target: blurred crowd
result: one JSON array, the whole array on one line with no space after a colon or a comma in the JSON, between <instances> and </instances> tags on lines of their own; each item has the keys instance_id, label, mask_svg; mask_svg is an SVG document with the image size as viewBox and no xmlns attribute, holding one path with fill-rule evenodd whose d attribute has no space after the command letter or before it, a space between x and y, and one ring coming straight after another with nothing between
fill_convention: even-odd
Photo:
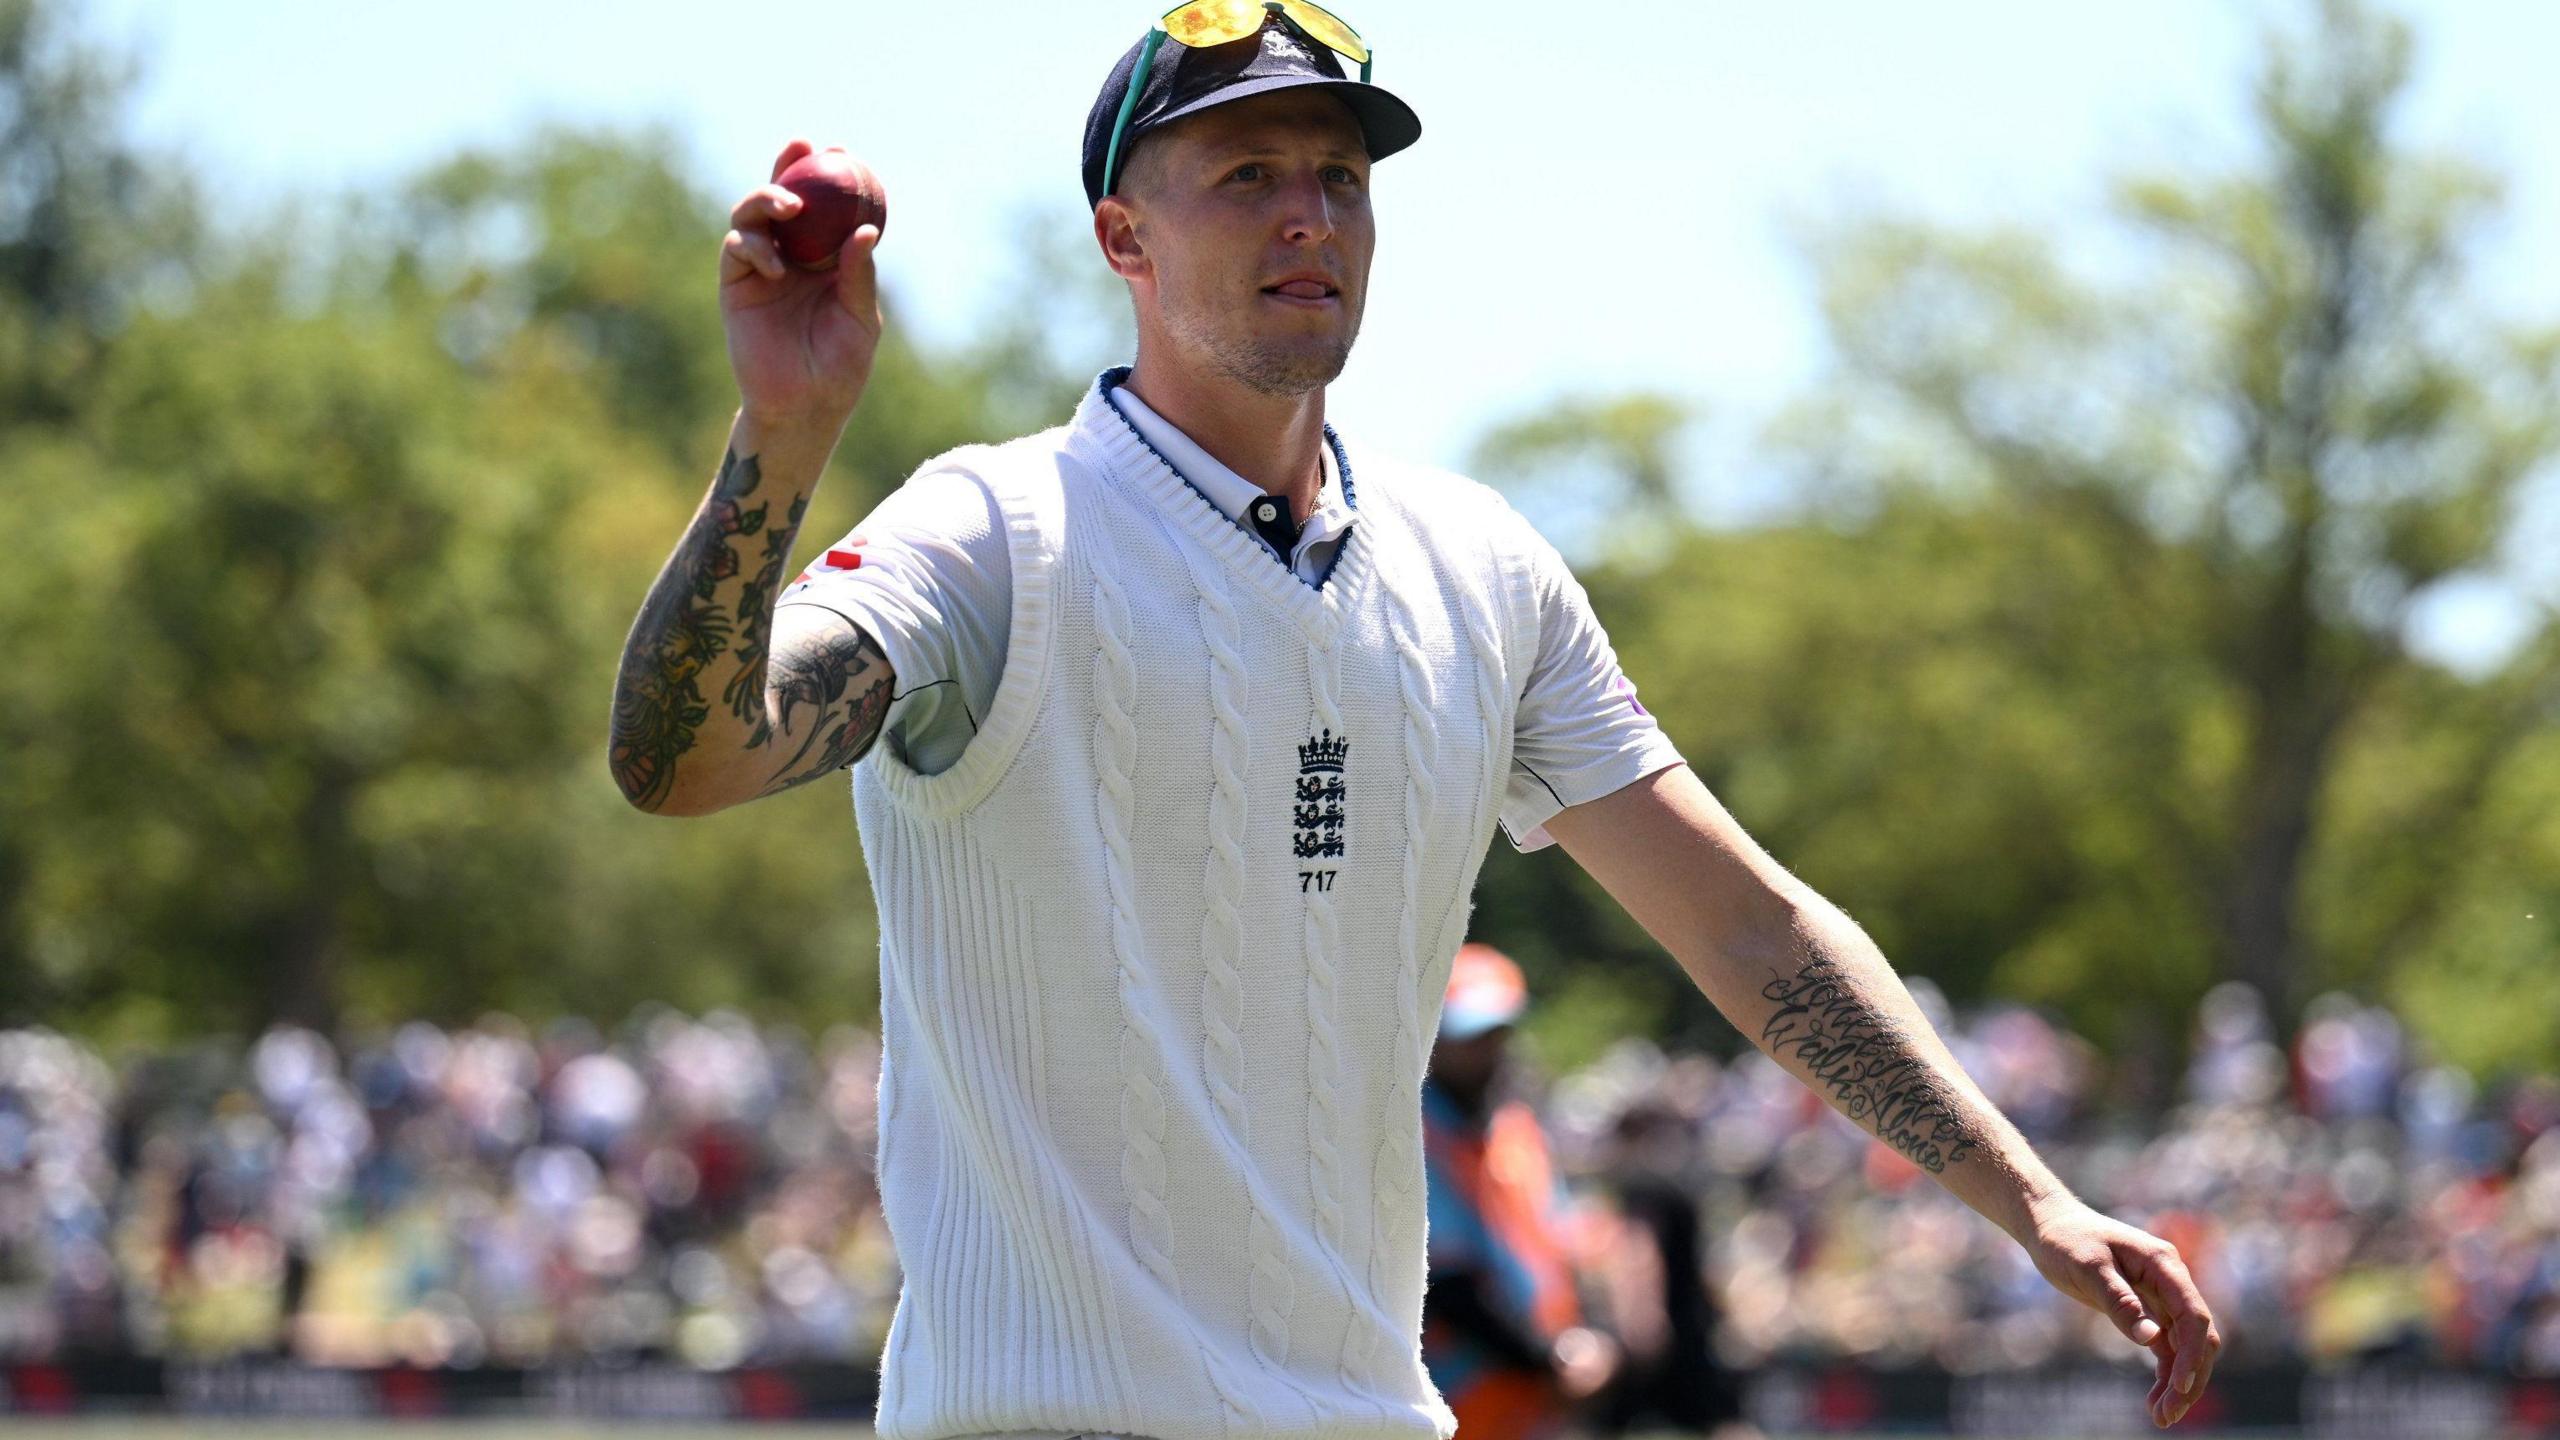
<instances>
[{"instance_id":1,"label":"blurred crowd","mask_svg":"<svg viewBox=\"0 0 2560 1440\"><path fill-rule=\"evenodd\" d=\"M129 1351L168 1355L286 1354L320 1364L516 1365L649 1354L719 1369L751 1359L874 1358L885 1336L898 1276L871 1177L879 1049L871 1034L845 1026L815 1039L720 1013L699 1017L642 1013L611 1037L573 1020L535 1031L504 1015L452 1032L419 1022L344 1050L307 1029L272 1028L241 1054L212 1049L142 1058L117 1071L91 1050L49 1032L0 1032L0 1358Z\"/></svg>"},{"instance_id":2,"label":"blurred crowd","mask_svg":"<svg viewBox=\"0 0 2560 1440\"><path fill-rule=\"evenodd\" d=\"M500 1015L454 1031L419 1023L343 1045L304 1029L272 1028L244 1050L211 1047L121 1060L41 1029L0 1032L0 1361L113 1352L206 1357L267 1352L328 1364L519 1365L647 1353L713 1369L747 1362L876 1359L896 1292L897 1270L871 1179L878 1042L850 1025L820 1034L659 1010L606 1033L574 1020L535 1028ZM2178 1104L2139 1123L2107 1103L2098 1053L2032 1010L2004 1006L1954 1016L1924 981L1913 985L1969 1071L2081 1195L2180 1244L2232 1340L2227 1363L2391 1353L2530 1374L2560 1375L2560 1087L2545 1078L2484 1089L2458 1070L2418 1059L2390 1014L2339 996L2317 1001L2290 1047L2280 1047L2254 994L2226 985L2205 1002ZM1733 1365L1827 1356L1968 1370L2031 1366L2125 1347L2101 1322L2056 1300L2016 1246L1763 1057L1673 1056L1630 1041L1587 1068L1546 1079L1520 1067L1594 1234L1632 1178L1671 1182L1696 1201L1721 1354Z\"/></svg>"},{"instance_id":3,"label":"blurred crowd","mask_svg":"<svg viewBox=\"0 0 2560 1440\"><path fill-rule=\"evenodd\" d=\"M1999 1006L1955 1017L1926 980L1910 986L1969 1073L2074 1190L2099 1208L2176 1242L2230 1339L2224 1365L2394 1357L2536 1375L2560 1375L2560 1086L2545 1076L2488 1090L2451 1066L2420 1062L2391 1013L2336 994L2314 1002L2290 1048L2279 1046L2258 995L2235 983L2208 994L2175 1105L2144 1118L2111 1103L2099 1052L2030 1009ZM2131 1349L2098 1317L2056 1297L2020 1249L1907 1161L1838 1117L1774 1062L1752 1053L1729 1065L1632 1043L1548 1088L1545 1108L1561 1157L1604 1198L1610 1177L1663 1176L1698 1198L1721 1356L1737 1366L1779 1358L1851 1357L1880 1365L1934 1365L1958 1372L2027 1368L2084 1356L2127 1356Z\"/></svg>"}]
</instances>

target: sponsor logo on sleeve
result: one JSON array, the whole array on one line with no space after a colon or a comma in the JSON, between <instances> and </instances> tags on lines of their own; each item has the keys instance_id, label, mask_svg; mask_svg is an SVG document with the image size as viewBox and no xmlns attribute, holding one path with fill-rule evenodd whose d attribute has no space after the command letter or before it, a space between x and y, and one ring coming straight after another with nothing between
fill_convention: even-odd
<instances>
[{"instance_id":1,"label":"sponsor logo on sleeve","mask_svg":"<svg viewBox=\"0 0 2560 1440\"><path fill-rule=\"evenodd\" d=\"M828 549L795 579L791 588L796 589L825 575L858 569L864 563L861 549L866 543L865 538L858 534L848 538L839 545Z\"/></svg>"}]
</instances>

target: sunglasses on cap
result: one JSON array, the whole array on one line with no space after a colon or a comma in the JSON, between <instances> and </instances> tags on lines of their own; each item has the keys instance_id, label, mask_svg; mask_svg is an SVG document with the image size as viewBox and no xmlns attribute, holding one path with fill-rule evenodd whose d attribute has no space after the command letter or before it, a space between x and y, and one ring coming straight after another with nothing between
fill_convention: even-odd
<instances>
[{"instance_id":1,"label":"sunglasses on cap","mask_svg":"<svg viewBox=\"0 0 2560 1440\"><path fill-rule=\"evenodd\" d=\"M1193 0L1166 13L1149 33L1113 125L1103 172L1102 194L1111 194L1121 143L1161 43L1169 38L1190 48L1210 48L1255 36L1274 14L1307 38L1359 63L1362 83L1370 81L1373 53L1349 24L1309 0Z\"/></svg>"}]
</instances>

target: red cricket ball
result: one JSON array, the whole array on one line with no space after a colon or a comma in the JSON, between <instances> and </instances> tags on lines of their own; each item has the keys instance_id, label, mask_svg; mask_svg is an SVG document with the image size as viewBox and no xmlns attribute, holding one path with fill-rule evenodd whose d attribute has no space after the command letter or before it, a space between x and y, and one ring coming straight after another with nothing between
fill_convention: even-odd
<instances>
[{"instance_id":1,"label":"red cricket ball","mask_svg":"<svg viewBox=\"0 0 2560 1440\"><path fill-rule=\"evenodd\" d=\"M784 257L795 265L812 270L833 267L843 244L864 223L886 228L885 189L876 174L839 146L817 150L788 166L775 180L805 202L797 213L774 222L773 235Z\"/></svg>"}]
</instances>

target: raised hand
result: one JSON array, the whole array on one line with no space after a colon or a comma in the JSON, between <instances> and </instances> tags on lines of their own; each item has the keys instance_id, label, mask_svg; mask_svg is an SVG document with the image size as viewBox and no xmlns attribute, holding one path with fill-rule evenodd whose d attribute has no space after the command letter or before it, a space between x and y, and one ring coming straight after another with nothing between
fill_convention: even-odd
<instances>
[{"instance_id":1,"label":"raised hand","mask_svg":"<svg viewBox=\"0 0 2560 1440\"><path fill-rule=\"evenodd\" d=\"M767 427L824 429L830 438L850 414L866 385L882 327L873 254L882 233L876 225L861 225L846 239L831 268L803 269L786 262L774 239L772 225L801 209L801 198L770 181L748 193L733 208L721 251L719 295L730 358L746 413ZM814 149L807 139L795 138L777 156L771 173L775 177Z\"/></svg>"}]
</instances>

